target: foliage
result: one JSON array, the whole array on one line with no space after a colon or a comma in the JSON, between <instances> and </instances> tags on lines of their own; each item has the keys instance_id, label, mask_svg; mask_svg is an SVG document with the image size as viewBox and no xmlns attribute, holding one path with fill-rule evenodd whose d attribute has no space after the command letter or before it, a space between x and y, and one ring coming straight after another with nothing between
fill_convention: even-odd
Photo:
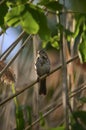
<instances>
[{"instance_id":1,"label":"foliage","mask_svg":"<svg viewBox=\"0 0 86 130\"><path fill-rule=\"evenodd\" d=\"M14 101L16 108L15 112L16 122L16 126L17 130L22 130L26 127L25 126L24 114L23 111L25 107L27 118L28 124L31 125L32 121L32 111L31 107L28 106L22 107L19 103L17 99L17 96L16 98L15 96ZM15 89L14 84L12 84L11 89L12 89L12 93L15 94ZM30 130L30 129L29 128L29 130Z\"/></svg>"},{"instance_id":2,"label":"foliage","mask_svg":"<svg viewBox=\"0 0 86 130\"><path fill-rule=\"evenodd\" d=\"M16 124L17 130L21 130L19 129L23 130L25 127L25 121L24 120L22 108L19 106L17 107L16 108Z\"/></svg>"},{"instance_id":3,"label":"foliage","mask_svg":"<svg viewBox=\"0 0 86 130\"><path fill-rule=\"evenodd\" d=\"M86 62L86 37L85 39L86 31L86 27L85 22L86 24L85 15L81 14L77 15L75 16L77 17L75 17L77 21L76 20L76 25L75 29L74 38L78 38L77 37L81 39L80 41L82 41L78 43L78 49L77 47L78 51L78 52L81 63Z\"/></svg>"},{"instance_id":4,"label":"foliage","mask_svg":"<svg viewBox=\"0 0 86 130\"><path fill-rule=\"evenodd\" d=\"M81 130L85 130L84 126L86 125L86 111L76 111L75 113L74 111L74 116L77 120L78 118L78 122L73 122L72 125L72 129L74 130L78 129Z\"/></svg>"},{"instance_id":5,"label":"foliage","mask_svg":"<svg viewBox=\"0 0 86 130\"><path fill-rule=\"evenodd\" d=\"M30 124L31 126L32 120L32 108L30 106L26 106L27 116L29 126ZM29 130L31 130L30 128Z\"/></svg>"},{"instance_id":6,"label":"foliage","mask_svg":"<svg viewBox=\"0 0 86 130\"><path fill-rule=\"evenodd\" d=\"M86 30L84 30L84 32L82 34L82 41L79 45L78 47L78 51L81 63L86 62Z\"/></svg>"},{"instance_id":7,"label":"foliage","mask_svg":"<svg viewBox=\"0 0 86 130\"><path fill-rule=\"evenodd\" d=\"M5 22L10 26L14 26L15 27L19 25L21 25L24 30L28 33L30 34L34 34L39 33L40 37L45 40L46 40L50 37L50 33L48 28L46 18L42 10L34 5L30 4L25 4L23 5L18 5L17 7L13 7L7 14L5 18Z\"/></svg>"},{"instance_id":8,"label":"foliage","mask_svg":"<svg viewBox=\"0 0 86 130\"><path fill-rule=\"evenodd\" d=\"M21 130L19 129L23 130L25 127L25 123L23 113L22 107L20 106L18 101L16 96L14 99L14 101L16 108L15 112L16 120L16 124L17 130ZM14 83L11 87L13 95L14 93L15 95L15 92Z\"/></svg>"},{"instance_id":9,"label":"foliage","mask_svg":"<svg viewBox=\"0 0 86 130\"><path fill-rule=\"evenodd\" d=\"M23 130L25 127L25 122L23 110L22 106L18 105L18 107L16 107L16 122L17 130ZM25 109L26 111L28 124L31 125L32 121L32 111L31 107L27 106L25 106ZM31 130L31 129L32 128L28 129Z\"/></svg>"},{"instance_id":10,"label":"foliage","mask_svg":"<svg viewBox=\"0 0 86 130\"><path fill-rule=\"evenodd\" d=\"M6 2L3 2L0 6L0 26L3 27L4 25L4 17L6 14L8 10L8 8L6 4Z\"/></svg>"},{"instance_id":11,"label":"foliage","mask_svg":"<svg viewBox=\"0 0 86 130\"><path fill-rule=\"evenodd\" d=\"M45 11L43 7L47 8L47 9L52 11L54 12L58 11L61 12L64 6L62 2L62 4L57 1L53 0L42 0L36 4L36 5L29 2L27 1L29 0L21 1L23 0L14 1L16 0L12 1L8 0L10 1L6 1L1 4L0 5L0 11L1 9L0 16L1 20L0 21L0 25L2 28L6 26L11 26L15 27L17 26L21 26L23 30L24 30L29 34L39 34L40 38L44 41L45 41L43 46L46 47L47 42L50 42L52 47L58 48L59 44L58 45L58 41L55 40L56 34L55 34L52 39L51 33L52 35L52 31L49 27L47 22L47 18L45 14ZM82 31L83 31L82 41L79 46L78 49L79 55L81 62L81 63L86 62L85 43L85 16L81 13L81 14L77 15L79 14L75 15L78 16L78 19L76 19L76 24L75 31L73 32L69 32L71 31L67 29L66 30L64 26L59 23L57 23L57 30L60 30L65 32L65 36L66 36L68 41L70 41L72 37L76 39L80 31L80 27L83 26L84 26ZM82 8L83 6L84 8L84 4L78 3L78 6L82 5L82 6L80 9L79 7L79 11L86 11ZM75 7L72 7L73 1L72 0L70 7L70 9L74 11L75 9ZM69 5L67 5L66 8L69 9ZM57 31L57 36L59 33L59 31ZM75 2L76 4L77 2L77 0L73 2Z\"/></svg>"},{"instance_id":12,"label":"foliage","mask_svg":"<svg viewBox=\"0 0 86 130\"><path fill-rule=\"evenodd\" d=\"M59 36L55 35L53 37L52 36L48 42L43 42L42 45L43 48L47 48L47 45L50 49L50 46L57 49L58 51L60 49L59 40Z\"/></svg>"}]
</instances>

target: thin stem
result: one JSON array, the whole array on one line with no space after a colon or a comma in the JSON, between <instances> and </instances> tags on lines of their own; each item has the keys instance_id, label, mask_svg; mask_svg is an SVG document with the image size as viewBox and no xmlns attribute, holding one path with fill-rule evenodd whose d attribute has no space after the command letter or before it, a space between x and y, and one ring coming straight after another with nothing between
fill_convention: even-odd
<instances>
[{"instance_id":1,"label":"thin stem","mask_svg":"<svg viewBox=\"0 0 86 130\"><path fill-rule=\"evenodd\" d=\"M18 102L17 97L14 97L14 102L17 109L19 105ZM14 82L11 86L12 93L15 94L16 93L14 84Z\"/></svg>"}]
</instances>

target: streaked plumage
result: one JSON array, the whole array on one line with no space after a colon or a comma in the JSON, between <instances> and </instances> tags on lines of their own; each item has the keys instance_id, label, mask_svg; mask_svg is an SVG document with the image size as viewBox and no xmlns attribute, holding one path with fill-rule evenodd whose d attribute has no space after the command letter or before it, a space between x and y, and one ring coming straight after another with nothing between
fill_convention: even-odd
<instances>
[{"instance_id":1,"label":"streaked plumage","mask_svg":"<svg viewBox=\"0 0 86 130\"><path fill-rule=\"evenodd\" d=\"M39 51L38 54L36 62L35 66L36 64L36 70L39 77L50 72L50 62L47 54L43 49ZM39 94L43 94L46 95L46 79L43 79L39 81L40 83Z\"/></svg>"}]
</instances>

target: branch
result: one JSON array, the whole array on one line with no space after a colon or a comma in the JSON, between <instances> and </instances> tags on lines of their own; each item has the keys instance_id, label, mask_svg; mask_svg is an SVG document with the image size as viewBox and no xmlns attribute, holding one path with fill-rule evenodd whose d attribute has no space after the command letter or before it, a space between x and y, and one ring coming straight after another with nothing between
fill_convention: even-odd
<instances>
[{"instance_id":1,"label":"branch","mask_svg":"<svg viewBox=\"0 0 86 130\"><path fill-rule=\"evenodd\" d=\"M17 92L15 93L17 94L14 94L11 96L7 98L0 103L0 106L4 105L5 103L11 100L15 97L21 94L28 89L37 83L39 80L38 79L32 83L28 86L28 85L24 88ZM42 76L42 77L39 78L41 79L45 78L50 75L56 71L59 71L57 70L61 69L62 65L59 65L56 69L52 70L47 76L47 74ZM76 56L72 58L66 62L67 64L73 61L79 57L77 56Z\"/></svg>"}]
</instances>

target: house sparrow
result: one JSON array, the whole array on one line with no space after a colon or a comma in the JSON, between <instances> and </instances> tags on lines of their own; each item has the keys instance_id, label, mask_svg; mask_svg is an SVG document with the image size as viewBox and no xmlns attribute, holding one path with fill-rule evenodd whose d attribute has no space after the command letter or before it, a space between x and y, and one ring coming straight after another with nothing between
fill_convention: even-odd
<instances>
[{"instance_id":1,"label":"house sparrow","mask_svg":"<svg viewBox=\"0 0 86 130\"><path fill-rule=\"evenodd\" d=\"M37 75L40 77L41 76L45 74L48 74L50 71L50 61L48 57L46 52L42 49L42 50L39 51L38 54L35 66L36 66ZM45 79L39 80L40 85L39 92L40 96L42 94L46 95L46 77Z\"/></svg>"}]
</instances>

